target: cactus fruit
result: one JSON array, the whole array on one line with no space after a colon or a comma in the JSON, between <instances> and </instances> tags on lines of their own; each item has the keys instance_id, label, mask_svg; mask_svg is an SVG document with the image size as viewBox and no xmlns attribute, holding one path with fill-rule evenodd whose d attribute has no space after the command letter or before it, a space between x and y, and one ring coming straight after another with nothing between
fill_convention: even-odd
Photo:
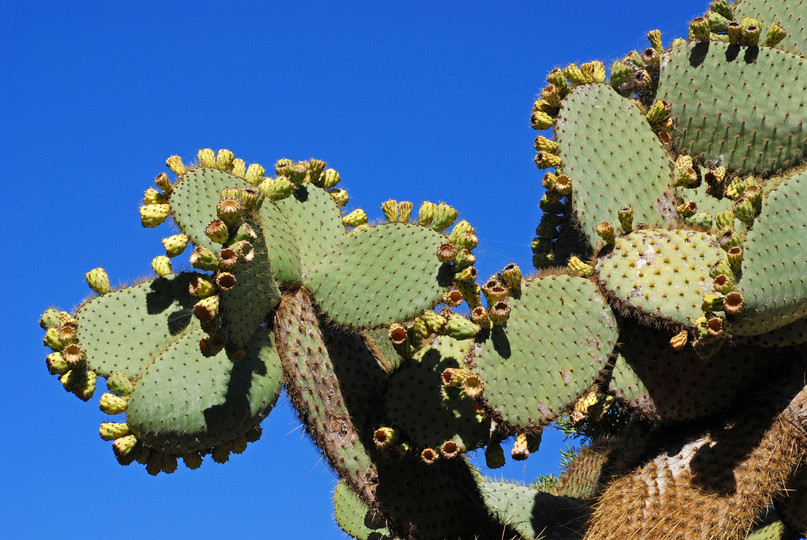
<instances>
[{"instance_id":1,"label":"cactus fruit","mask_svg":"<svg viewBox=\"0 0 807 540\"><path fill-rule=\"evenodd\" d=\"M97 406L113 418L98 427L121 464L142 463L150 474L174 472L180 457L188 468L233 459L260 435L259 423L272 409L283 385L310 436L340 479L333 500L339 526L356 538L789 538L805 531L807 412L807 246L807 138L803 110L807 3L778 0L713 0L707 13L691 22L689 40L675 39L665 48L660 31L649 32L650 47L613 62L607 82L604 64L596 60L552 70L532 107L531 125L542 132L533 142L539 167L555 169L542 175L541 217L531 249L538 274L531 276L512 263L486 281L477 281L480 234L447 202L415 204L391 199L382 204L380 225L361 210L342 210L350 201L337 172L320 160L277 160L272 178L259 163L249 164L226 149L201 149L194 164L172 155L165 163L176 178L161 172L142 198L141 223L154 228L170 218L179 230L162 240L165 253L151 261L157 277L114 289L100 267L85 275L93 294L72 313L50 308L41 316L47 369L67 391L86 401L92 399L100 376L108 380ZM511 459L526 459L537 451L543 429L551 423L588 439L580 451L564 453L565 471L555 480L543 479L530 487L487 480L467 462L466 453L483 448L488 468L504 466L503 440L516 436ZM173 273L170 259L188 251L194 271Z\"/></svg>"}]
</instances>

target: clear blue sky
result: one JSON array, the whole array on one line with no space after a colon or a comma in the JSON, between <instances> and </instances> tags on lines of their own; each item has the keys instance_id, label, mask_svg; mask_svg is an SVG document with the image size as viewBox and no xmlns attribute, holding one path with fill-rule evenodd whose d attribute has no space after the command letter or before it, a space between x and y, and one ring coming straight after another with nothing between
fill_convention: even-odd
<instances>
[{"instance_id":1,"label":"clear blue sky","mask_svg":"<svg viewBox=\"0 0 807 540\"><path fill-rule=\"evenodd\" d=\"M167 228L141 229L137 209L143 193L171 153L190 158L202 147L228 148L246 160L272 165L277 158L321 158L340 171L353 208L362 206L371 218L381 217L380 205L385 199L449 201L476 227L481 241L476 253L483 279L511 261L530 269L530 243L539 218L540 173L532 162L534 131L528 126L532 102L552 67L599 58L607 63L634 48L646 48L646 31L660 27L665 43L686 33L687 22L708 8L708 1L426 2L95 2L0 1L0 132L6 212L10 212L3 321L5 390L0 394L0 521L5 538L192 537L343 538L330 515L334 477L307 440L285 400L264 423L264 438L222 466L208 459L200 470L150 477L141 466L120 467L96 431L104 418L95 400L85 404L65 392L45 368L39 314L51 304L68 309L88 293L83 274L102 265L115 283L147 274ZM560 437L548 435L540 454L504 470L505 476L527 482L558 468Z\"/></svg>"}]
</instances>

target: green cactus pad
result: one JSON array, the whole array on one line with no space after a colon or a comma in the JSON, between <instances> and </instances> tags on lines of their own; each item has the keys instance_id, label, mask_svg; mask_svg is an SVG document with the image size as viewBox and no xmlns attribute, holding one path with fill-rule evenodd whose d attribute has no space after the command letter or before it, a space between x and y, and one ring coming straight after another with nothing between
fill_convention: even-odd
<instances>
[{"instance_id":1,"label":"green cactus pad","mask_svg":"<svg viewBox=\"0 0 807 540\"><path fill-rule=\"evenodd\" d=\"M579 537L584 527L587 513L587 506L585 502L574 498L551 495L523 485L489 481L481 483L480 488L489 511L503 524L512 527L526 539L566 540Z\"/></svg>"},{"instance_id":2,"label":"green cactus pad","mask_svg":"<svg viewBox=\"0 0 807 540\"><path fill-rule=\"evenodd\" d=\"M299 186L291 196L275 202L294 236L296 245L298 246L301 271L302 275L315 266L337 245L343 241L347 234L342 221L342 214L330 194L324 190L311 184L304 184Z\"/></svg>"},{"instance_id":3,"label":"green cactus pad","mask_svg":"<svg viewBox=\"0 0 807 540\"><path fill-rule=\"evenodd\" d=\"M404 435L417 447L422 449L428 447L439 450L443 442L453 441L460 445L461 451L469 451L485 445L489 441L490 422L477 419L472 399L464 399L455 404L443 405L441 393L441 375L444 369L464 367L463 359L474 344L471 340L455 340L446 336L442 336L418 352L413 361L404 365L391 376L386 398L386 413L393 426L403 431Z\"/></svg>"},{"instance_id":4,"label":"green cactus pad","mask_svg":"<svg viewBox=\"0 0 807 540\"><path fill-rule=\"evenodd\" d=\"M409 319L439 303L453 275L451 267L440 262L436 255L438 247L445 241L445 236L418 225L396 223L380 225L352 235L323 258L303 279L323 312L337 323L352 327L374 327L386 323Z\"/></svg>"},{"instance_id":5,"label":"green cactus pad","mask_svg":"<svg viewBox=\"0 0 807 540\"><path fill-rule=\"evenodd\" d=\"M786 0L740 0L734 6L735 19L740 22L745 16L758 20L763 30L763 36L772 23L776 23L783 27L789 35L776 46L777 48L798 53L803 55L807 54L807 31L804 27L807 23L807 3L803 0L790 1Z\"/></svg>"},{"instance_id":6,"label":"green cactus pad","mask_svg":"<svg viewBox=\"0 0 807 540\"><path fill-rule=\"evenodd\" d=\"M361 436L364 420L361 410L350 409L352 404L347 401L328 349L312 302L307 292L301 289L284 296L275 316L275 330L284 372L284 385L295 408L307 430L330 464L361 498L364 502L372 507L378 472Z\"/></svg>"},{"instance_id":7,"label":"green cactus pad","mask_svg":"<svg viewBox=\"0 0 807 540\"><path fill-rule=\"evenodd\" d=\"M192 314L192 307L198 299L188 294L190 281L199 275L194 273L183 273L147 281L130 287L126 287L92 299L82 305L76 315L78 323L77 339L85 351L88 369L106 378L116 372L122 372L131 380L139 379L145 369L154 359L175 342L187 330L198 326Z\"/></svg>"},{"instance_id":8,"label":"green cactus pad","mask_svg":"<svg viewBox=\"0 0 807 540\"><path fill-rule=\"evenodd\" d=\"M382 540L393 539L383 519L371 510L367 506L350 488L344 481L340 481L335 488L333 496L334 516L338 525L345 533L358 540Z\"/></svg>"},{"instance_id":9,"label":"green cactus pad","mask_svg":"<svg viewBox=\"0 0 807 540\"><path fill-rule=\"evenodd\" d=\"M180 176L174 187L169 199L174 220L182 232L187 235L194 244L216 251L221 247L206 236L205 229L209 223L217 218L217 211L216 206L221 197L221 190L228 188L254 188L242 179L217 169L197 167Z\"/></svg>"},{"instance_id":10,"label":"green cactus pad","mask_svg":"<svg viewBox=\"0 0 807 540\"><path fill-rule=\"evenodd\" d=\"M807 78L807 63L801 57L772 48L744 48L714 41L707 44L690 44L674 48L664 56L659 79L658 97L674 104L672 114L678 117L672 143L689 155L705 160L718 160L731 171L769 175L800 163L805 157L807 129L803 124L802 99Z\"/></svg>"},{"instance_id":11,"label":"green cactus pad","mask_svg":"<svg viewBox=\"0 0 807 540\"><path fill-rule=\"evenodd\" d=\"M475 369L484 382L483 400L507 423L518 428L539 428L549 422L593 383L612 351L617 340L617 324L613 314L593 283L585 279L562 275L551 275L532 280L523 287L521 297L510 300L511 313L505 326L496 326L474 355Z\"/></svg>"},{"instance_id":12,"label":"green cactus pad","mask_svg":"<svg viewBox=\"0 0 807 540\"><path fill-rule=\"evenodd\" d=\"M381 367L388 373L392 373L399 368L405 359L396 351L395 347L389 337L388 329L384 327L362 330L361 333L370 349Z\"/></svg>"},{"instance_id":13,"label":"green cactus pad","mask_svg":"<svg viewBox=\"0 0 807 540\"><path fill-rule=\"evenodd\" d=\"M555 129L560 154L563 161L562 171L571 177L573 190L572 200L580 227L593 246L602 240L593 231L601 221L616 221L618 209L629 206L634 209L634 223L663 224L671 204L669 196L663 195L671 181L672 162L641 112L630 100L619 95L608 85L591 84L578 86L564 101ZM662 216L656 209L662 207Z\"/></svg>"},{"instance_id":14,"label":"green cactus pad","mask_svg":"<svg viewBox=\"0 0 807 540\"><path fill-rule=\"evenodd\" d=\"M804 265L807 260L807 196L807 171L803 171L780 184L776 189L769 193L760 213L747 237L744 252L740 285L746 305L737 318L731 322L730 331L736 335L755 335L774 330L807 316L807 275L804 271Z\"/></svg>"},{"instance_id":15,"label":"green cactus pad","mask_svg":"<svg viewBox=\"0 0 807 540\"><path fill-rule=\"evenodd\" d=\"M798 537L779 517L774 510L769 510L764 515L748 534L747 540L793 540Z\"/></svg>"},{"instance_id":16,"label":"green cactus pad","mask_svg":"<svg viewBox=\"0 0 807 540\"><path fill-rule=\"evenodd\" d=\"M613 251L598 261L596 265L601 285L620 303L641 314L660 318L678 324L693 326L702 313L701 307L704 295L713 293L713 280L709 275L712 266L725 259L725 253L714 239L705 233L693 231L656 229L639 231L617 238Z\"/></svg>"},{"instance_id":17,"label":"green cactus pad","mask_svg":"<svg viewBox=\"0 0 807 540\"><path fill-rule=\"evenodd\" d=\"M621 353L617 358L612 372L612 376L609 387L614 396L625 403L633 409L641 412L647 416L656 416L656 407L649 395L649 391L638 374L627 362L624 356Z\"/></svg>"},{"instance_id":18,"label":"green cactus pad","mask_svg":"<svg viewBox=\"0 0 807 540\"><path fill-rule=\"evenodd\" d=\"M219 312L222 322L222 328L230 344L240 349L246 345L254 332L267 315L280 301L280 292L274 280L269 260L266 240L261 233L251 240L254 252L253 260L238 263L232 272L236 279L236 285L232 289L220 291L220 308Z\"/></svg>"},{"instance_id":19,"label":"green cactus pad","mask_svg":"<svg viewBox=\"0 0 807 540\"><path fill-rule=\"evenodd\" d=\"M258 210L258 218L268 250L268 257L275 280L279 284L285 286L301 285L301 278L302 274L300 258L300 249L291 226L274 201L265 200ZM307 241L301 245L307 245Z\"/></svg>"},{"instance_id":20,"label":"green cactus pad","mask_svg":"<svg viewBox=\"0 0 807 540\"><path fill-rule=\"evenodd\" d=\"M260 423L272 409L281 391L282 370L272 334L264 326L247 346L245 355L237 362L231 362L223 352L211 357L204 357L199 351L199 340L205 335L201 330L188 333L156 359L136 385L130 397L127 412L127 423L132 433L148 448L167 454L179 454L205 450L228 443L245 434Z\"/></svg>"},{"instance_id":21,"label":"green cactus pad","mask_svg":"<svg viewBox=\"0 0 807 540\"><path fill-rule=\"evenodd\" d=\"M716 415L731 409L769 373L787 365L787 356L793 354L791 350L767 350L755 347L727 344L708 359L701 358L690 345L677 352L668 344L672 334L641 328L633 332L623 332L624 347L614 369L610 388L616 397L624 401L642 415L653 420L668 421L690 421Z\"/></svg>"}]
</instances>

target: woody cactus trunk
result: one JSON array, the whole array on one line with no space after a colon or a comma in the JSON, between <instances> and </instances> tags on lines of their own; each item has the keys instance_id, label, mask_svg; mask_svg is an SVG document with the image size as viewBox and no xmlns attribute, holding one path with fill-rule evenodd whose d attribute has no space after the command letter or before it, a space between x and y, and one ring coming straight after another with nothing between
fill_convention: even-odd
<instances>
[{"instance_id":1,"label":"woody cactus trunk","mask_svg":"<svg viewBox=\"0 0 807 540\"><path fill-rule=\"evenodd\" d=\"M284 387L309 435L341 480L334 493L335 520L354 538L795 538L807 531L807 315L807 128L804 102L807 95L807 1L715 0L707 13L691 22L689 38L665 42L658 31L649 32L649 47L606 66L598 60L551 71L532 111L537 165L543 170L542 217L533 246L536 274L509 264L489 279L478 278L475 267L476 230L446 203L386 201L375 225L362 210L343 213L348 197L337 172L319 160L278 160L270 170L241 160L228 150L202 149L191 164L174 155L146 193L140 216L145 228L171 220L181 232L163 240L164 253L152 260L153 278L115 289L103 268L86 273L93 294L72 313L50 308L42 316L48 368L72 394L92 400L98 375L108 380L99 407L114 418L99 427L121 464L140 463L152 475L226 461L260 436L260 426ZM486 479L463 456L482 447L490 469L505 463L501 441L515 436L511 459L522 460L538 450L543 429L554 421L585 437L587 445L567 460L563 475L528 486ZM194 270L173 272L173 261L185 254Z\"/></svg>"}]
</instances>

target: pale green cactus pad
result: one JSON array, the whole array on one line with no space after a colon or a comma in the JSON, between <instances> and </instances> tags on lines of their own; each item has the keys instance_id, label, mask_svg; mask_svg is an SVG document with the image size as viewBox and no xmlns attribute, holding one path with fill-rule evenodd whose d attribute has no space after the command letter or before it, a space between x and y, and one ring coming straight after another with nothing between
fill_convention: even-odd
<instances>
[{"instance_id":1,"label":"pale green cactus pad","mask_svg":"<svg viewBox=\"0 0 807 540\"><path fill-rule=\"evenodd\" d=\"M618 94L608 84L591 84L577 87L564 100L554 131L563 163L561 170L572 178L572 202L581 229L593 246L602 241L593 231L602 220L616 223L618 209L630 206L634 211L634 222L658 225L675 217L675 209L670 194L664 195L672 178L672 162L641 112L634 103Z\"/></svg>"},{"instance_id":2,"label":"pale green cactus pad","mask_svg":"<svg viewBox=\"0 0 807 540\"><path fill-rule=\"evenodd\" d=\"M169 199L173 218L180 229L194 244L217 251L221 247L206 236L205 230L209 223L217 218L217 205L221 197L221 190L228 188L246 188L257 189L244 180L231 174L215 169L203 167L197 167L180 176L175 184Z\"/></svg>"},{"instance_id":3,"label":"pale green cactus pad","mask_svg":"<svg viewBox=\"0 0 807 540\"><path fill-rule=\"evenodd\" d=\"M432 230L418 225L393 223L376 226L351 236L325 256L303 280L322 311L337 323L352 327L372 327L387 323L405 320L417 315L439 303L453 275L451 267L440 262L437 257L437 248L446 240L444 236Z\"/></svg>"},{"instance_id":4,"label":"pale green cactus pad","mask_svg":"<svg viewBox=\"0 0 807 540\"><path fill-rule=\"evenodd\" d=\"M742 48L719 42L704 44L690 44L673 48L663 59L657 97L673 103L672 114L678 118L672 142L684 152L702 160L717 160L731 171L770 175L799 163L805 158L807 129L804 125L802 97L807 85L807 62L799 56L772 48Z\"/></svg>"},{"instance_id":5,"label":"pale green cactus pad","mask_svg":"<svg viewBox=\"0 0 807 540\"><path fill-rule=\"evenodd\" d=\"M713 293L713 280L709 274L712 266L725 260L725 253L714 239L705 233L687 230L652 229L639 231L617 238L613 251L596 263L600 284L620 303L639 314L652 316L678 324L693 326L702 313L701 307L704 295Z\"/></svg>"},{"instance_id":6,"label":"pale green cactus pad","mask_svg":"<svg viewBox=\"0 0 807 540\"><path fill-rule=\"evenodd\" d=\"M277 206L294 235L295 243L298 247L301 271L301 275L305 275L309 270L315 266L336 246L348 235L342 222L342 215L340 210L329 193L319 187L309 184L304 184L297 187L291 196L275 202Z\"/></svg>"},{"instance_id":7,"label":"pale green cactus pad","mask_svg":"<svg viewBox=\"0 0 807 540\"><path fill-rule=\"evenodd\" d=\"M382 518L369 509L344 481L340 481L335 488L333 496L334 512L334 517L338 525L345 533L358 540L390 540L394 539Z\"/></svg>"},{"instance_id":8,"label":"pale green cactus pad","mask_svg":"<svg viewBox=\"0 0 807 540\"><path fill-rule=\"evenodd\" d=\"M372 504L377 477L376 465L372 461L365 445L354 422L339 379L334 370L334 364L328 352L314 307L307 293L303 290L299 290L282 299L275 316L275 330L284 373L284 384L294 406L311 436L323 452L332 467L346 480L365 503Z\"/></svg>"},{"instance_id":9,"label":"pale green cactus pad","mask_svg":"<svg viewBox=\"0 0 807 540\"><path fill-rule=\"evenodd\" d=\"M253 247L253 260L239 262L232 272L236 279L235 288L220 291L220 314L223 329L229 343L240 349L246 345L257 327L266 317L271 309L279 303L281 294L275 282L270 265L266 240L260 232L250 242Z\"/></svg>"},{"instance_id":10,"label":"pale green cactus pad","mask_svg":"<svg viewBox=\"0 0 807 540\"><path fill-rule=\"evenodd\" d=\"M477 417L472 399L462 399L455 403L443 404L441 393L441 374L447 368L465 367L462 360L474 344L471 340L455 340L446 336L441 336L418 352L413 361L404 365L391 376L386 398L386 413L393 426L403 432L407 439L420 449L428 447L438 451L445 441L456 441L462 451L470 451L488 443L491 422Z\"/></svg>"},{"instance_id":11,"label":"pale green cactus pad","mask_svg":"<svg viewBox=\"0 0 807 540\"><path fill-rule=\"evenodd\" d=\"M791 1L787 0L739 0L734 6L735 20L739 21L746 17L756 19L765 31L771 24L776 23L783 27L789 34L775 47L801 54L807 54L807 31L805 27L807 23L807 2L800 0Z\"/></svg>"},{"instance_id":12,"label":"pale green cactus pad","mask_svg":"<svg viewBox=\"0 0 807 540\"><path fill-rule=\"evenodd\" d=\"M219 445L227 444L244 435L256 426L268 415L280 395L282 372L272 333L262 328L248 345L244 356L237 362L231 362L223 352L211 357L204 357L199 351L199 341L205 334L200 331L189 332L159 356L137 383L129 401L126 420L131 431L144 446L162 453L175 454L207 450Z\"/></svg>"},{"instance_id":13,"label":"pale green cactus pad","mask_svg":"<svg viewBox=\"0 0 807 540\"><path fill-rule=\"evenodd\" d=\"M565 540L577 537L582 532L586 519L587 506L585 502L575 498L555 496L523 485L502 482L487 481L480 484L480 488L489 511L503 524L512 527L526 539Z\"/></svg>"},{"instance_id":14,"label":"pale green cactus pad","mask_svg":"<svg viewBox=\"0 0 807 540\"><path fill-rule=\"evenodd\" d=\"M612 351L617 340L617 326L615 317L593 283L585 279L562 275L535 278L524 286L520 298L511 299L511 313L505 326L495 327L472 359L485 387L483 398L487 405L509 425L524 428L539 428L549 422L593 383Z\"/></svg>"},{"instance_id":15,"label":"pale green cactus pad","mask_svg":"<svg viewBox=\"0 0 807 540\"><path fill-rule=\"evenodd\" d=\"M77 340L85 352L88 369L106 378L116 372L121 372L133 380L139 379L146 368L185 332L199 326L192 313L193 306L198 299L188 294L190 281L199 274L183 273L153 280L120 289L90 300L81 306L76 315L78 323Z\"/></svg>"},{"instance_id":16,"label":"pale green cactus pad","mask_svg":"<svg viewBox=\"0 0 807 540\"><path fill-rule=\"evenodd\" d=\"M265 200L257 212L261 230L266 242L269 262L276 282L281 285L290 286L301 284L301 278L302 274L300 256L300 250L291 227L277 205L273 201Z\"/></svg>"},{"instance_id":17,"label":"pale green cactus pad","mask_svg":"<svg viewBox=\"0 0 807 540\"><path fill-rule=\"evenodd\" d=\"M731 321L730 330L734 335L755 335L777 329L807 316L807 274L803 271L807 253L807 170L783 182L769 194L746 240L742 265L741 290L746 303L745 307L736 319Z\"/></svg>"}]
</instances>

